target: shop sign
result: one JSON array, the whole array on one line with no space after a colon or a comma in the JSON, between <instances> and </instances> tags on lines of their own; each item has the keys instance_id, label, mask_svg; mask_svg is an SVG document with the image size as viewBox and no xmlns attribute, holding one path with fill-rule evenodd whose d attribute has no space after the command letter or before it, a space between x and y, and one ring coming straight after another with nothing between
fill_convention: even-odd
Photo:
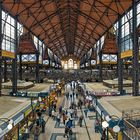
<instances>
[{"instance_id":1,"label":"shop sign","mask_svg":"<svg viewBox=\"0 0 140 140\"><path fill-rule=\"evenodd\" d=\"M1 131L0 133L0 137L1 139L3 135L4 136L9 130L7 127Z\"/></svg>"},{"instance_id":2,"label":"shop sign","mask_svg":"<svg viewBox=\"0 0 140 140\"><path fill-rule=\"evenodd\" d=\"M11 58L15 58L15 54L12 52L4 50L2 50L2 56L5 57Z\"/></svg>"},{"instance_id":3,"label":"shop sign","mask_svg":"<svg viewBox=\"0 0 140 140\"><path fill-rule=\"evenodd\" d=\"M24 119L24 114L23 114L17 118L14 122L14 126L20 122L20 121Z\"/></svg>"},{"instance_id":4,"label":"shop sign","mask_svg":"<svg viewBox=\"0 0 140 140\"><path fill-rule=\"evenodd\" d=\"M121 53L121 59L124 58L133 56L132 55L132 50L128 50L126 51Z\"/></svg>"},{"instance_id":5,"label":"shop sign","mask_svg":"<svg viewBox=\"0 0 140 140\"><path fill-rule=\"evenodd\" d=\"M48 92L41 92L40 94L39 92L39 97L47 97L48 96Z\"/></svg>"},{"instance_id":6,"label":"shop sign","mask_svg":"<svg viewBox=\"0 0 140 140\"><path fill-rule=\"evenodd\" d=\"M25 118L32 110L31 106L26 112L25 110Z\"/></svg>"},{"instance_id":7,"label":"shop sign","mask_svg":"<svg viewBox=\"0 0 140 140\"><path fill-rule=\"evenodd\" d=\"M38 97L39 93L40 92L28 92L28 96L31 97Z\"/></svg>"},{"instance_id":8,"label":"shop sign","mask_svg":"<svg viewBox=\"0 0 140 140\"><path fill-rule=\"evenodd\" d=\"M97 105L97 108L96 109L99 114L100 115L101 115L101 111Z\"/></svg>"},{"instance_id":9,"label":"shop sign","mask_svg":"<svg viewBox=\"0 0 140 140\"><path fill-rule=\"evenodd\" d=\"M4 136L3 135L0 139L0 140L4 140Z\"/></svg>"}]
</instances>

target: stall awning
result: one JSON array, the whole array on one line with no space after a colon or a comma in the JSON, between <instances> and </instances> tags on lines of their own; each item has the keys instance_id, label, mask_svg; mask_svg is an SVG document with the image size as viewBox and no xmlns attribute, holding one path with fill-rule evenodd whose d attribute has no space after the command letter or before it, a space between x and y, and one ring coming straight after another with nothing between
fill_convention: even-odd
<instances>
[{"instance_id":1,"label":"stall awning","mask_svg":"<svg viewBox=\"0 0 140 140\"><path fill-rule=\"evenodd\" d=\"M114 33L108 32L106 35L104 42L103 48L102 49L102 53L105 54L117 54L118 52L117 44L116 39L116 35Z\"/></svg>"},{"instance_id":2,"label":"stall awning","mask_svg":"<svg viewBox=\"0 0 140 140\"><path fill-rule=\"evenodd\" d=\"M31 33L26 33L22 35L21 34L19 41L18 54L34 54L38 51L37 50L34 43L31 35L29 34Z\"/></svg>"}]
</instances>

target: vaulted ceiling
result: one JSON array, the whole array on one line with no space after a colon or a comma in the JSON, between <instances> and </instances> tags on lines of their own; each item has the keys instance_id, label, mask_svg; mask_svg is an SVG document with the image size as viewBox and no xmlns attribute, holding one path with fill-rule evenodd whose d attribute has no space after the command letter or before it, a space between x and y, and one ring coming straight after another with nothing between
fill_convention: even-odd
<instances>
[{"instance_id":1,"label":"vaulted ceiling","mask_svg":"<svg viewBox=\"0 0 140 140\"><path fill-rule=\"evenodd\" d=\"M21 23L38 37L60 58L69 56L73 56L79 59L87 52L92 48L98 39L114 24L120 15L121 15L132 6L132 0L3 0L3 8L7 11L12 15L17 18L20 23Z\"/></svg>"}]
</instances>

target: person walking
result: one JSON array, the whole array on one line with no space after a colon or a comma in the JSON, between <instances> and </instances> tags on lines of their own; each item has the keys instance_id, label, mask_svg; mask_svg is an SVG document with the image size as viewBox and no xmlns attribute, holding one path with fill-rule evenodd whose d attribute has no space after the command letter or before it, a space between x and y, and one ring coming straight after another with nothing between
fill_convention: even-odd
<instances>
[{"instance_id":1,"label":"person walking","mask_svg":"<svg viewBox=\"0 0 140 140\"><path fill-rule=\"evenodd\" d=\"M65 128L64 137L67 136L67 138L70 137L68 136L69 130L69 129L66 125Z\"/></svg>"},{"instance_id":2,"label":"person walking","mask_svg":"<svg viewBox=\"0 0 140 140\"><path fill-rule=\"evenodd\" d=\"M76 97L78 100L78 93L76 93Z\"/></svg>"},{"instance_id":3,"label":"person walking","mask_svg":"<svg viewBox=\"0 0 140 140\"><path fill-rule=\"evenodd\" d=\"M53 109L51 114L53 115L51 115L53 120L55 120L55 113L54 109Z\"/></svg>"},{"instance_id":4,"label":"person walking","mask_svg":"<svg viewBox=\"0 0 140 140\"><path fill-rule=\"evenodd\" d=\"M56 102L53 103L53 108L56 113Z\"/></svg>"},{"instance_id":5,"label":"person walking","mask_svg":"<svg viewBox=\"0 0 140 140\"><path fill-rule=\"evenodd\" d=\"M62 112L62 106L60 106L59 109L59 114L63 113Z\"/></svg>"},{"instance_id":6,"label":"person walking","mask_svg":"<svg viewBox=\"0 0 140 140\"><path fill-rule=\"evenodd\" d=\"M36 125L34 131L34 140L38 140L40 132L39 127L39 126Z\"/></svg>"},{"instance_id":7,"label":"person walking","mask_svg":"<svg viewBox=\"0 0 140 140\"><path fill-rule=\"evenodd\" d=\"M75 92L73 90L73 98L75 98Z\"/></svg>"},{"instance_id":8,"label":"person walking","mask_svg":"<svg viewBox=\"0 0 140 140\"><path fill-rule=\"evenodd\" d=\"M71 129L73 125L72 121L73 123L73 121L70 117L66 124L67 127Z\"/></svg>"},{"instance_id":9,"label":"person walking","mask_svg":"<svg viewBox=\"0 0 140 140\"><path fill-rule=\"evenodd\" d=\"M77 114L77 109L74 109L74 117L77 118L78 117Z\"/></svg>"},{"instance_id":10,"label":"person walking","mask_svg":"<svg viewBox=\"0 0 140 140\"><path fill-rule=\"evenodd\" d=\"M45 133L45 127L46 123L44 119L42 119L42 133Z\"/></svg>"},{"instance_id":11,"label":"person walking","mask_svg":"<svg viewBox=\"0 0 140 140\"><path fill-rule=\"evenodd\" d=\"M66 97L68 101L69 98L69 93L66 93Z\"/></svg>"},{"instance_id":12,"label":"person walking","mask_svg":"<svg viewBox=\"0 0 140 140\"><path fill-rule=\"evenodd\" d=\"M73 95L71 91L70 96L70 100L72 103L72 99Z\"/></svg>"},{"instance_id":13,"label":"person walking","mask_svg":"<svg viewBox=\"0 0 140 140\"><path fill-rule=\"evenodd\" d=\"M84 110L85 117L87 118L88 109L86 107Z\"/></svg>"},{"instance_id":14,"label":"person walking","mask_svg":"<svg viewBox=\"0 0 140 140\"><path fill-rule=\"evenodd\" d=\"M79 123L80 127L82 127L83 117L83 115L81 115L79 119Z\"/></svg>"},{"instance_id":15,"label":"person walking","mask_svg":"<svg viewBox=\"0 0 140 140\"><path fill-rule=\"evenodd\" d=\"M67 117L65 113L63 113L63 122L64 126L67 119Z\"/></svg>"},{"instance_id":16,"label":"person walking","mask_svg":"<svg viewBox=\"0 0 140 140\"><path fill-rule=\"evenodd\" d=\"M52 108L50 106L48 112L50 118L52 115Z\"/></svg>"},{"instance_id":17,"label":"person walking","mask_svg":"<svg viewBox=\"0 0 140 140\"><path fill-rule=\"evenodd\" d=\"M26 126L25 131L25 139L23 140L27 140L28 137L29 139L29 131L28 126Z\"/></svg>"},{"instance_id":18,"label":"person walking","mask_svg":"<svg viewBox=\"0 0 140 140\"><path fill-rule=\"evenodd\" d=\"M56 120L59 125L60 123L60 118L61 120L60 114L57 114Z\"/></svg>"},{"instance_id":19,"label":"person walking","mask_svg":"<svg viewBox=\"0 0 140 140\"><path fill-rule=\"evenodd\" d=\"M106 129L104 129L102 133L102 135L101 140L106 140Z\"/></svg>"}]
</instances>

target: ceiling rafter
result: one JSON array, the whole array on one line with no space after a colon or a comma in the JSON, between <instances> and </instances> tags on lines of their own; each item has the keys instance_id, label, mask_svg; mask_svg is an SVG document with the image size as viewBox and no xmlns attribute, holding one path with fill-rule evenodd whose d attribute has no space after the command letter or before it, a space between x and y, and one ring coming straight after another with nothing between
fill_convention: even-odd
<instances>
[{"instance_id":1,"label":"ceiling rafter","mask_svg":"<svg viewBox=\"0 0 140 140\"><path fill-rule=\"evenodd\" d=\"M101 22L103 15L104 17L104 13L108 10L108 7L105 8L107 9L105 9L103 14L102 12L102 15L98 21L100 24L100 20ZM93 30L93 31L97 29L96 28L98 27L98 24L96 24L96 25ZM109 3L109 7L111 5L113 0ZM85 43L84 48L86 44L87 43ZM88 40L90 37L89 35L89 37ZM108 29L108 28L107 27L107 29ZM92 33L91 32L91 34L92 34Z\"/></svg>"},{"instance_id":2,"label":"ceiling rafter","mask_svg":"<svg viewBox=\"0 0 140 140\"><path fill-rule=\"evenodd\" d=\"M47 16L39 21L36 23L32 24L30 27L30 28L34 28L39 24L37 23L40 22L40 24L43 24L45 22L47 21L45 20L48 20L53 17L56 16L57 12L57 11L53 13L48 16Z\"/></svg>"},{"instance_id":3,"label":"ceiling rafter","mask_svg":"<svg viewBox=\"0 0 140 140\"><path fill-rule=\"evenodd\" d=\"M99 37L100 37L100 34L98 32L94 31L95 34ZM84 27L84 25L79 22L78 23L78 24ZM93 29L92 31L91 29L87 27L88 30L91 30L92 33ZM89 24L90 24L90 23L89 22ZM92 26L92 25L91 24L91 26Z\"/></svg>"},{"instance_id":4,"label":"ceiling rafter","mask_svg":"<svg viewBox=\"0 0 140 140\"><path fill-rule=\"evenodd\" d=\"M76 45L75 42L76 38L76 34L78 26L78 17L79 15L77 13L75 22L74 35L74 43L73 41L74 47ZM77 9L80 9L80 3L81 5L80 0L78 0L77 3ZM74 48L73 51L74 53Z\"/></svg>"},{"instance_id":5,"label":"ceiling rafter","mask_svg":"<svg viewBox=\"0 0 140 140\"><path fill-rule=\"evenodd\" d=\"M52 28L51 26L50 28L46 29L45 32L42 33L37 36L40 36L45 33L50 31ZM59 23L58 23L54 25L54 28L58 26L59 25L61 24ZM45 25L47 27L48 24L49 26L49 23Z\"/></svg>"},{"instance_id":6,"label":"ceiling rafter","mask_svg":"<svg viewBox=\"0 0 140 140\"><path fill-rule=\"evenodd\" d=\"M132 0L126 0L128 1L122 0L123 1L111 0L108 1L104 0L51 0L45 1L47 0L41 0L21 1L15 2L11 0L4 0L2 4L5 11L9 12L11 16L18 17L18 21L21 23L42 41L44 42L46 46L52 50L59 58L66 57L70 54L72 54L76 57L80 59L88 50L90 50L100 38L117 20L119 15L124 14L132 5ZM56 6L58 3L58 7Z\"/></svg>"},{"instance_id":7,"label":"ceiling rafter","mask_svg":"<svg viewBox=\"0 0 140 140\"><path fill-rule=\"evenodd\" d=\"M60 27L61 25L61 31L64 32L63 24L63 20L61 14L60 10L61 12L60 8L61 10L60 6L63 6L59 4L59 0L56 0L55 3L56 7L58 11L59 19L61 23ZM66 37L64 33L65 45L66 45L67 45L66 41ZM68 54L68 50L67 46L64 46L67 48L67 52Z\"/></svg>"},{"instance_id":8,"label":"ceiling rafter","mask_svg":"<svg viewBox=\"0 0 140 140\"><path fill-rule=\"evenodd\" d=\"M110 7L106 5L105 6L105 1L104 3L98 0L96 0L97 2L103 5L103 6L108 8L108 10L109 10L115 13L115 14L112 15L118 15L118 11L115 11L115 10L111 8L111 5ZM108 11L106 11L107 17L109 15ZM117 2L116 0L114 1L116 5L119 1ZM117 7L117 9L118 9L118 8Z\"/></svg>"},{"instance_id":9,"label":"ceiling rafter","mask_svg":"<svg viewBox=\"0 0 140 140\"><path fill-rule=\"evenodd\" d=\"M84 29L83 30L81 37L82 38L84 31L85 33L86 26L88 22L89 16L87 16ZM90 8L89 15L90 15L92 11ZM93 1L92 5L93 7L95 3ZM79 45L80 47L81 40L79 41ZM79 52L77 51L82 48L79 47L80 48L76 51Z\"/></svg>"},{"instance_id":10,"label":"ceiling rafter","mask_svg":"<svg viewBox=\"0 0 140 140\"><path fill-rule=\"evenodd\" d=\"M48 14L44 7L44 6L41 2L40 0L40 4L44 11L47 17L48 17ZM48 18L49 21L54 33L56 34L54 35L57 35L55 30L51 22L50 18ZM61 42L59 40L59 42L61 46ZM49 34L48 36L50 36ZM54 44L55 46L55 43ZM65 53L65 52L64 51L64 53ZM60 52L60 54L61 54L61 53Z\"/></svg>"},{"instance_id":11,"label":"ceiling rafter","mask_svg":"<svg viewBox=\"0 0 140 140\"><path fill-rule=\"evenodd\" d=\"M81 11L79 11L79 14L84 17L87 18L89 18L93 23L97 23L102 26L100 27L104 29L105 28L107 28L107 25L104 25L104 24L100 22L99 24L98 21L99 20L94 19L94 18L89 16L89 15L86 14Z\"/></svg>"}]
</instances>

